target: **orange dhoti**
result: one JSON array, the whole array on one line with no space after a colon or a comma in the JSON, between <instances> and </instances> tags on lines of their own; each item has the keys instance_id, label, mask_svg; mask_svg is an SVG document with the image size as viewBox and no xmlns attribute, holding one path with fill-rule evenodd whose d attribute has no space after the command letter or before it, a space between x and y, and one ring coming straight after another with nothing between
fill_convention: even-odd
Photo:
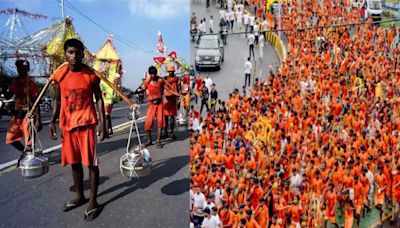
<instances>
[{"instance_id":1,"label":"orange dhoti","mask_svg":"<svg viewBox=\"0 0 400 228\"><path fill-rule=\"evenodd\" d=\"M325 219L331 222L332 223L336 223L336 214L334 211L333 213L331 212L335 210L335 207L332 208L328 207L325 212Z\"/></svg>"},{"instance_id":2,"label":"orange dhoti","mask_svg":"<svg viewBox=\"0 0 400 228\"><path fill-rule=\"evenodd\" d=\"M157 105L150 102L148 102L145 125L145 131L152 131L153 121L156 117L157 121L157 128L163 128L165 127L164 116L164 108L162 103L161 103Z\"/></svg>"},{"instance_id":3,"label":"orange dhoti","mask_svg":"<svg viewBox=\"0 0 400 228\"><path fill-rule=\"evenodd\" d=\"M385 192L378 189L377 189L375 193L375 199L374 197L375 206L379 205L383 205L384 201Z\"/></svg>"},{"instance_id":4,"label":"orange dhoti","mask_svg":"<svg viewBox=\"0 0 400 228\"><path fill-rule=\"evenodd\" d=\"M99 161L96 152L96 125L89 125L75 128L70 131L63 130L62 139L62 166L65 166L71 164L81 163L86 166L98 166Z\"/></svg>"},{"instance_id":5,"label":"orange dhoti","mask_svg":"<svg viewBox=\"0 0 400 228\"><path fill-rule=\"evenodd\" d=\"M395 203L399 203L400 205L400 191L398 190L394 190L393 193L393 202Z\"/></svg>"},{"instance_id":6,"label":"orange dhoti","mask_svg":"<svg viewBox=\"0 0 400 228\"><path fill-rule=\"evenodd\" d=\"M28 118L24 117L25 118L16 118L14 115L10 120L8 130L6 136L6 144L10 144L16 141L20 141L23 137L25 140L25 144L30 146L31 142L31 141L29 137L29 122Z\"/></svg>"},{"instance_id":7,"label":"orange dhoti","mask_svg":"<svg viewBox=\"0 0 400 228\"><path fill-rule=\"evenodd\" d=\"M167 116L176 116L177 114L177 97L175 96L166 96L164 102L164 115Z\"/></svg>"}]
</instances>

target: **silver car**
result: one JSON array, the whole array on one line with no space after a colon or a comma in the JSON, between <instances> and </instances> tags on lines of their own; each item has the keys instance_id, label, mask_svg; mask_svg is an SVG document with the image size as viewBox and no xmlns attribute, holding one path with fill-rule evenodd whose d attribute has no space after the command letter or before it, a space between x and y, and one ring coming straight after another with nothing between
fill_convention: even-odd
<instances>
[{"instance_id":1,"label":"silver car","mask_svg":"<svg viewBox=\"0 0 400 228\"><path fill-rule=\"evenodd\" d=\"M200 70L202 68L217 68L217 70L220 70L221 64L224 60L224 46L221 40L219 35L205 35L200 38L200 41L198 45L196 45L197 51L196 50L195 61L195 66L196 70Z\"/></svg>"}]
</instances>

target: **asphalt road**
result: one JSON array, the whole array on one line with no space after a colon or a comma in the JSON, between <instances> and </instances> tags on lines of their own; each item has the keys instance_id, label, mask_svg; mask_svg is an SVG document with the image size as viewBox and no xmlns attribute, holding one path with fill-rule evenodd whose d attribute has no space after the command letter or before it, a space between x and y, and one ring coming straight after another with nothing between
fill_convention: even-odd
<instances>
[{"instance_id":1,"label":"asphalt road","mask_svg":"<svg viewBox=\"0 0 400 228\"><path fill-rule=\"evenodd\" d=\"M234 88L238 88L241 93L244 83L244 64L249 55L249 51L246 38L244 34L228 35L227 44L224 48L225 61L221 64L221 70L217 71L210 69L199 72L204 79L207 73L216 85L216 89L219 94L220 99L227 100L229 94ZM269 66L272 65L275 67L279 64L278 56L272 46L266 41L263 51L263 59L259 60L259 48L255 47L254 51L257 62L253 62L253 67L255 67L255 74L252 75L252 83L255 76L264 78L269 75ZM211 15L214 17L214 29L218 29L217 24L219 24L219 8L212 3L208 10L205 5L205 1L202 1L201 4L195 3L191 0L191 15L193 12L196 14L199 24L200 18L206 18L207 26ZM196 54L195 42L191 42L191 63L194 67L195 52ZM240 31L236 26L232 32L244 32L244 26L241 31Z\"/></svg>"},{"instance_id":2,"label":"asphalt road","mask_svg":"<svg viewBox=\"0 0 400 228\"><path fill-rule=\"evenodd\" d=\"M177 128L177 141L173 142L165 140L163 149L158 149L153 146L148 147L153 160L153 169L149 176L144 178L131 180L121 175L119 167L120 158L126 151L126 146L129 128L123 128L114 132L113 137L98 144L97 149L100 162L100 181L98 202L105 205L100 217L89 223L82 221L86 205L66 213L62 212L62 205L74 197L74 191L70 167L60 167L60 149L46 155L50 158L50 171L43 176L33 179L23 178L18 170L14 166L0 172L0 227L186 227L189 223L189 216L188 207L189 197L188 193L190 176L188 167L189 155L188 131L183 128ZM0 134L1 139L0 148L0 158L2 163L15 159L17 154L14 149L4 143L5 133L3 130ZM128 121L127 114L128 110L121 105L117 105L112 117L114 126ZM44 148L48 148L57 145L60 141L51 141L47 136L47 130L45 126L43 130L39 135ZM85 168L85 195L89 196L87 171ZM146 106L141 106L141 116L145 115ZM143 123L139 123L139 128L142 135L143 132ZM3 117L0 127L2 129L5 121ZM132 145L138 145L135 138ZM43 121L47 120L45 115Z\"/></svg>"}]
</instances>

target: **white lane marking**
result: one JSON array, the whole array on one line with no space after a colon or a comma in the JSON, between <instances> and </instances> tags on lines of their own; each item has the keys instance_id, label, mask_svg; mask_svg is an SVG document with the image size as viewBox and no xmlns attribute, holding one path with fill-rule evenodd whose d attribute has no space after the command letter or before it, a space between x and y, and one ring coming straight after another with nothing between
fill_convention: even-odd
<instances>
[{"instance_id":1,"label":"white lane marking","mask_svg":"<svg viewBox=\"0 0 400 228\"><path fill-rule=\"evenodd\" d=\"M111 110L114 111L130 108L128 107L118 107L120 108L115 108Z\"/></svg>"},{"instance_id":2,"label":"white lane marking","mask_svg":"<svg viewBox=\"0 0 400 228\"><path fill-rule=\"evenodd\" d=\"M17 159L1 164L0 165L0 171L1 171L12 166L15 166L17 163ZM61 144L43 150L43 154L45 154L53 152L61 148ZM131 121L129 121L115 126L114 125L113 130L115 130L122 127L129 125L133 122ZM137 122L144 122L144 121L146 117L147 116L143 116L143 117L138 118ZM142 133L141 136L143 136Z\"/></svg>"},{"instance_id":3,"label":"white lane marking","mask_svg":"<svg viewBox=\"0 0 400 228\"><path fill-rule=\"evenodd\" d=\"M9 167L16 165L17 161L17 159L1 164L0 167L0 171L1 171Z\"/></svg>"}]
</instances>

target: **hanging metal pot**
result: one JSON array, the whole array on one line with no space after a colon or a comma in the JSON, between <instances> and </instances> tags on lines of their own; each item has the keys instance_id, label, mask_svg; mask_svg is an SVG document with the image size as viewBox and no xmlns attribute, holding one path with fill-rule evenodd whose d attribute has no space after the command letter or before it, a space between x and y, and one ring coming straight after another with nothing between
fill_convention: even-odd
<instances>
[{"instance_id":1,"label":"hanging metal pot","mask_svg":"<svg viewBox=\"0 0 400 228\"><path fill-rule=\"evenodd\" d=\"M140 148L138 147L133 150L126 153L121 157L120 162L120 166L121 174L126 177L134 178L138 178L143 177L149 175L151 170L152 164L152 159L151 159L149 151L145 148Z\"/></svg>"},{"instance_id":2,"label":"hanging metal pot","mask_svg":"<svg viewBox=\"0 0 400 228\"><path fill-rule=\"evenodd\" d=\"M48 158L44 155L43 154L41 149L40 151L32 152L28 152L24 158L20 161L20 167L22 175L23 176L29 178L33 178L41 176L45 174L49 171L49 162Z\"/></svg>"},{"instance_id":3,"label":"hanging metal pot","mask_svg":"<svg viewBox=\"0 0 400 228\"><path fill-rule=\"evenodd\" d=\"M45 174L49 171L49 161L47 157L43 153L43 148L39 139L37 136L37 131L35 127L33 115L28 115L30 127L31 148L31 152L26 152L25 156L20 162L20 166L19 166L21 170L22 176L29 178L33 178L41 176Z\"/></svg>"},{"instance_id":4,"label":"hanging metal pot","mask_svg":"<svg viewBox=\"0 0 400 228\"><path fill-rule=\"evenodd\" d=\"M126 177L134 178L138 178L146 176L150 174L152 165L152 161L151 156L149 150L142 145L138 128L136 120L137 120L137 115L132 113L132 121L126 149L126 153L120 158L120 170L122 175ZM135 126L136 132L137 137L139 144L136 148L132 149L130 148L132 131L133 130L133 126Z\"/></svg>"},{"instance_id":5,"label":"hanging metal pot","mask_svg":"<svg viewBox=\"0 0 400 228\"><path fill-rule=\"evenodd\" d=\"M181 126L186 126L188 122L187 118L185 114L181 112L179 112L177 116L177 119L176 120L178 125Z\"/></svg>"}]
</instances>

